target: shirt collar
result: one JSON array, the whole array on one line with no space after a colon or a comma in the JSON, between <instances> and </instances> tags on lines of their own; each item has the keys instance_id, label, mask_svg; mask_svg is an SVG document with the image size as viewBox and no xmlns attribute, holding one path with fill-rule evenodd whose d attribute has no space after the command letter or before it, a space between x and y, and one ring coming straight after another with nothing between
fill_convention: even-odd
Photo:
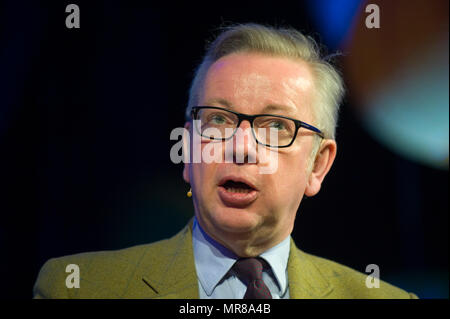
<instances>
[{"instance_id":1,"label":"shirt collar","mask_svg":"<svg viewBox=\"0 0 450 319\"><path fill-rule=\"evenodd\" d=\"M193 246L195 262L198 277L201 285L208 296L210 296L219 282L228 272L235 262L239 257L218 243L205 233L198 223L196 218L194 218L193 231ZM286 272L290 246L290 235L287 238L277 245L271 248L260 255L263 258L269 263L283 294L285 292L287 284Z\"/></svg>"},{"instance_id":2,"label":"shirt collar","mask_svg":"<svg viewBox=\"0 0 450 319\"><path fill-rule=\"evenodd\" d=\"M269 263L279 285L282 295L286 291L287 285L287 265L289 256L290 248L290 236L287 236L282 242L264 252L259 256L263 258Z\"/></svg>"}]
</instances>

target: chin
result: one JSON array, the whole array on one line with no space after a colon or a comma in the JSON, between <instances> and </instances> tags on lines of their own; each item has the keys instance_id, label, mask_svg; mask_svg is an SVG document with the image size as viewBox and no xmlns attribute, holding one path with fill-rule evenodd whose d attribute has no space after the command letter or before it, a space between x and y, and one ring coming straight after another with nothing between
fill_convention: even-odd
<instances>
[{"instance_id":1,"label":"chin","mask_svg":"<svg viewBox=\"0 0 450 319\"><path fill-rule=\"evenodd\" d=\"M252 211L239 208L225 208L221 208L214 211L216 212L210 217L213 221L215 227L220 229L223 231L233 233L242 233L252 231L259 227L262 222L262 216L259 215Z\"/></svg>"}]
</instances>

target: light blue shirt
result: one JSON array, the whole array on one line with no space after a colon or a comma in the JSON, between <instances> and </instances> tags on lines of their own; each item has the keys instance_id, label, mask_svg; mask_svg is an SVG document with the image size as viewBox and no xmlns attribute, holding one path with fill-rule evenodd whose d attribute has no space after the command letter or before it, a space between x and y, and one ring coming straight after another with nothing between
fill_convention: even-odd
<instances>
[{"instance_id":1,"label":"light blue shirt","mask_svg":"<svg viewBox=\"0 0 450 319\"><path fill-rule=\"evenodd\" d=\"M218 243L205 233L194 217L193 232L193 246L196 270L198 279L200 299L242 299L247 289L246 285L236 276L231 268L239 257ZM290 244L290 235L285 240L261 254L260 257L267 261L271 268L263 271L263 279L272 294L273 299L289 299L287 265L289 256Z\"/></svg>"}]
</instances>

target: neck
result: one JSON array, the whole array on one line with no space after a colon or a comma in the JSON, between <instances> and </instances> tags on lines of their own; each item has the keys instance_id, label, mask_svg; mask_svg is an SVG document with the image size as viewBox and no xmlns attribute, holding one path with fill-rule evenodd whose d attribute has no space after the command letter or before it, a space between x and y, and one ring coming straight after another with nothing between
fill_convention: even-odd
<instances>
[{"instance_id":1,"label":"neck","mask_svg":"<svg viewBox=\"0 0 450 319\"><path fill-rule=\"evenodd\" d=\"M240 258L257 257L266 251L282 242L290 233L279 236L273 236L273 229L266 231L259 229L253 232L235 233L225 232L219 229L214 229L214 231L208 231L208 227L203 226L201 220L197 220L197 224L207 240L209 241L213 241L221 246L230 253Z\"/></svg>"}]
</instances>

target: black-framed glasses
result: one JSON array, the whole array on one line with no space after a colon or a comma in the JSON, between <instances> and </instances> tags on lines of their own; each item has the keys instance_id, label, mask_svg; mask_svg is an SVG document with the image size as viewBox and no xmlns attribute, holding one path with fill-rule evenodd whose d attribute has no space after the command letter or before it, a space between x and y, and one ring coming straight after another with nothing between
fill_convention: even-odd
<instances>
[{"instance_id":1,"label":"black-framed glasses","mask_svg":"<svg viewBox=\"0 0 450 319\"><path fill-rule=\"evenodd\" d=\"M266 114L249 115L236 112L220 107L208 106L196 106L192 108L191 114L196 130L202 137L214 140L227 140L233 137L240 125L242 121L246 120L250 122L253 136L258 143L267 146L277 148L282 148L291 146L297 136L298 130L302 127L311 131L324 138L323 132L315 127L302 121L280 115Z\"/></svg>"}]
</instances>

